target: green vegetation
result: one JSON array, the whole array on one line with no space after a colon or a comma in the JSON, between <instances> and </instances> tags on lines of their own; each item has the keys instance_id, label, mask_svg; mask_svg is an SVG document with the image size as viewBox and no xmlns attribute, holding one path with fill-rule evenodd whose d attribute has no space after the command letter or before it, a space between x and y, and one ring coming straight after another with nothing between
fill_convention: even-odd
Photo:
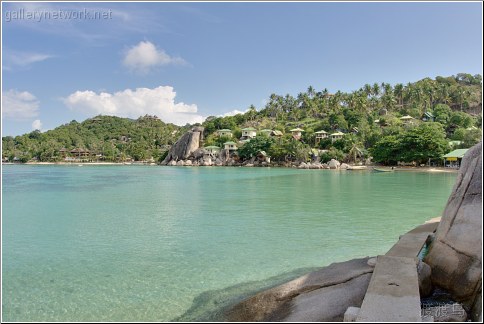
<instances>
[{"instance_id":1,"label":"green vegetation","mask_svg":"<svg viewBox=\"0 0 484 324\"><path fill-rule=\"evenodd\" d=\"M459 141L452 149L470 147L481 140L482 116L482 76L460 73L455 76L428 78L412 83L391 85L387 83L367 84L355 91L349 93L337 92L331 95L326 88L318 92L312 87L296 96L271 94L266 105L259 110L252 105L246 113L225 117L208 117L202 125L205 129L205 145L215 145L221 147L225 141L240 139L243 128L252 127L258 130L267 129L283 131L283 137L258 136L238 148L239 158L248 159L263 151L267 152L273 161L308 161L315 148L321 150L319 156L322 163L334 158L341 161L356 162L372 156L374 161L385 164L394 164L399 161L425 163L430 159L437 160L450 150L449 141ZM27 161L34 158L40 161L60 161L63 157L59 150L64 147L69 151L76 148L88 149L106 161L159 159L166 154L166 149L178 139L189 126L182 128L153 119L148 116L134 120L105 116L99 116L80 123L74 121L44 133L36 131L20 136L2 138L3 148L2 157L10 160ZM317 140L315 132L323 130L329 133L345 132L343 139L333 141L329 138ZM289 130L295 128L305 129L300 140L294 140ZM230 129L234 137L218 136L215 132L220 129ZM407 115L414 118L409 121L400 118Z\"/></svg>"},{"instance_id":2,"label":"green vegetation","mask_svg":"<svg viewBox=\"0 0 484 324\"><path fill-rule=\"evenodd\" d=\"M89 151L89 155L82 158L89 161L123 161L131 159L135 161L147 160L151 158L159 160L170 145L174 143L184 130L177 126L170 124L166 124L157 119L147 116L135 120L110 116L98 116L79 123L74 120L53 130L42 133L38 130L24 135L14 137L8 136L2 138L3 149L1 158L6 158L10 161L17 160L21 162L26 162L32 159L39 161L63 161L64 155L76 157L76 154L69 154L71 150L78 148ZM67 153L62 153L62 148L66 149Z\"/></svg>"},{"instance_id":3,"label":"green vegetation","mask_svg":"<svg viewBox=\"0 0 484 324\"><path fill-rule=\"evenodd\" d=\"M481 140L482 110L481 94L482 76L461 73L454 76L448 77L426 78L414 83L391 85L387 83L366 84L361 88L350 93L337 92L331 95L327 89L318 92L312 87L294 97L288 94L284 96L272 94L264 107L258 111L252 105L245 114L226 117L210 117L203 123L209 144L221 146L214 132L218 129L227 128L232 130L235 138L240 137L240 129L247 127L253 127L259 130L264 129L282 130L285 135L280 139L273 139L265 149L274 161L309 160L312 148L323 150L320 155L321 162L327 162L332 158L353 163L372 155L374 161L385 164L395 164L399 161L425 163L430 159L437 160L450 149L448 142L452 140L462 142L457 147L470 147ZM315 131L324 130L330 134L340 131L345 133L344 139L333 141L328 138L317 142ZM297 127L305 129L301 141L295 141L290 135L290 130ZM255 155L255 143L246 149L240 148L242 159ZM414 118L409 123L400 118L408 115ZM422 121L426 113L431 117L426 122Z\"/></svg>"}]
</instances>

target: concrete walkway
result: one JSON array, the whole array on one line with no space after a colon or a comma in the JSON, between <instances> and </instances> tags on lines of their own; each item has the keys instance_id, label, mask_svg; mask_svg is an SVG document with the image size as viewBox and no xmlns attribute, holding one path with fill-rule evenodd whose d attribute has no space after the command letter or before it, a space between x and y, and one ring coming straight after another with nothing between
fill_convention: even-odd
<instances>
[{"instance_id":1,"label":"concrete walkway","mask_svg":"<svg viewBox=\"0 0 484 324\"><path fill-rule=\"evenodd\" d=\"M356 320L358 322L421 322L421 317L420 300L417 271L416 270L416 261L412 258L388 256L378 256L374 272L360 310Z\"/></svg>"},{"instance_id":2,"label":"concrete walkway","mask_svg":"<svg viewBox=\"0 0 484 324\"><path fill-rule=\"evenodd\" d=\"M420 300L417 268L418 256L430 235L435 232L439 223L436 222L424 224L408 232L400 238L398 242L383 256L378 256L375 268L368 289L366 293L360 310L356 318L356 322L421 322L421 315Z\"/></svg>"},{"instance_id":3,"label":"concrete walkway","mask_svg":"<svg viewBox=\"0 0 484 324\"><path fill-rule=\"evenodd\" d=\"M439 223L435 222L421 225L401 236L399 240L385 255L390 256L407 257L412 258L417 257L419 253L424 245L429 235L435 232Z\"/></svg>"}]
</instances>

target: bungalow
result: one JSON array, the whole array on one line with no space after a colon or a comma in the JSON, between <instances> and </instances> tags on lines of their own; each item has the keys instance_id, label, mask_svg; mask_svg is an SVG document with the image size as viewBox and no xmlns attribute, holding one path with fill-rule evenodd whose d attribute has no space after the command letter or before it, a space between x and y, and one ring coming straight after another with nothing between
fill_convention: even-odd
<instances>
[{"instance_id":1,"label":"bungalow","mask_svg":"<svg viewBox=\"0 0 484 324\"><path fill-rule=\"evenodd\" d=\"M241 139L246 139L255 138L256 136L256 129L251 127L247 128L242 129L242 135Z\"/></svg>"},{"instance_id":2,"label":"bungalow","mask_svg":"<svg viewBox=\"0 0 484 324\"><path fill-rule=\"evenodd\" d=\"M60 156L62 157L66 157L67 155L67 149L65 148L61 148L59 151Z\"/></svg>"},{"instance_id":3,"label":"bungalow","mask_svg":"<svg viewBox=\"0 0 484 324\"><path fill-rule=\"evenodd\" d=\"M332 134L331 133L330 137L332 141L332 143L337 140L342 139L345 134L341 132L337 132Z\"/></svg>"},{"instance_id":4,"label":"bungalow","mask_svg":"<svg viewBox=\"0 0 484 324\"><path fill-rule=\"evenodd\" d=\"M271 134L270 135L274 137L278 137L279 138L283 136L283 135L282 131L277 130L273 130Z\"/></svg>"},{"instance_id":5,"label":"bungalow","mask_svg":"<svg viewBox=\"0 0 484 324\"><path fill-rule=\"evenodd\" d=\"M229 129L222 129L217 131L218 136L225 136L232 137L232 131Z\"/></svg>"},{"instance_id":6,"label":"bungalow","mask_svg":"<svg viewBox=\"0 0 484 324\"><path fill-rule=\"evenodd\" d=\"M207 146L203 148L210 154L217 154L221 149L220 147L216 146Z\"/></svg>"},{"instance_id":7,"label":"bungalow","mask_svg":"<svg viewBox=\"0 0 484 324\"><path fill-rule=\"evenodd\" d=\"M321 130L317 132L315 132L316 136L315 140L317 145L322 139L328 138L328 133L326 132L327 131Z\"/></svg>"},{"instance_id":8,"label":"bungalow","mask_svg":"<svg viewBox=\"0 0 484 324\"><path fill-rule=\"evenodd\" d=\"M422 121L427 122L431 121L431 122L435 121L435 118L433 114L429 112L425 112L423 116L422 117Z\"/></svg>"},{"instance_id":9,"label":"bungalow","mask_svg":"<svg viewBox=\"0 0 484 324\"><path fill-rule=\"evenodd\" d=\"M90 154L89 150L85 150L81 148L77 148L72 150L71 149L70 153L75 156L80 158L81 157L88 157Z\"/></svg>"},{"instance_id":10,"label":"bungalow","mask_svg":"<svg viewBox=\"0 0 484 324\"><path fill-rule=\"evenodd\" d=\"M414 118L408 115L401 117L400 119L405 125L412 124L414 119Z\"/></svg>"},{"instance_id":11,"label":"bungalow","mask_svg":"<svg viewBox=\"0 0 484 324\"><path fill-rule=\"evenodd\" d=\"M268 129L264 129L259 132L268 136L272 136L271 135L273 131L274 130Z\"/></svg>"},{"instance_id":12,"label":"bungalow","mask_svg":"<svg viewBox=\"0 0 484 324\"><path fill-rule=\"evenodd\" d=\"M302 135L302 132L304 132L304 130L299 128L294 128L296 129L291 129L290 132L291 132L293 137L297 140L300 140Z\"/></svg>"},{"instance_id":13,"label":"bungalow","mask_svg":"<svg viewBox=\"0 0 484 324\"><path fill-rule=\"evenodd\" d=\"M467 151L469 150L467 149L458 149L448 153L443 156L444 160L444 165L445 167L458 168L460 167L462 159Z\"/></svg>"},{"instance_id":14,"label":"bungalow","mask_svg":"<svg viewBox=\"0 0 484 324\"><path fill-rule=\"evenodd\" d=\"M224 143L224 149L231 151L233 151L237 150L237 146L235 142L229 141Z\"/></svg>"}]
</instances>

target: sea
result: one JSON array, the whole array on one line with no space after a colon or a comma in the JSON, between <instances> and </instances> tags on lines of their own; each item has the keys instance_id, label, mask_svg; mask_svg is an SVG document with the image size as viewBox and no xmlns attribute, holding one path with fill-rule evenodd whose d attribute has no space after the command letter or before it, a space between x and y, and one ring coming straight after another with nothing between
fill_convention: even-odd
<instances>
[{"instance_id":1,"label":"sea","mask_svg":"<svg viewBox=\"0 0 484 324\"><path fill-rule=\"evenodd\" d=\"M3 165L2 170L2 321L38 322L43 321L101 321L105 322L186 321L223 320L224 311L235 303L258 291L274 286L320 267L354 258L384 254L398 239L400 235L431 218L441 215L456 179L456 173L346 171L279 168L203 167L175 167L120 165L75 165Z\"/></svg>"}]
</instances>

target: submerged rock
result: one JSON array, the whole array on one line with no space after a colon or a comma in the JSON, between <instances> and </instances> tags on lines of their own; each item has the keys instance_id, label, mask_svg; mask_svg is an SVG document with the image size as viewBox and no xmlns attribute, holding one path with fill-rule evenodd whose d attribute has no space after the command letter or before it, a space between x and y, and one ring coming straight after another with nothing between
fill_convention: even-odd
<instances>
[{"instance_id":1,"label":"submerged rock","mask_svg":"<svg viewBox=\"0 0 484 324\"><path fill-rule=\"evenodd\" d=\"M481 290L482 282L482 178L482 142L467 151L464 158L452 192L436 232L435 238L431 245L428 253L424 260L432 269L432 282L436 285L442 287L451 292L455 299L470 308L475 302Z\"/></svg>"}]
</instances>

